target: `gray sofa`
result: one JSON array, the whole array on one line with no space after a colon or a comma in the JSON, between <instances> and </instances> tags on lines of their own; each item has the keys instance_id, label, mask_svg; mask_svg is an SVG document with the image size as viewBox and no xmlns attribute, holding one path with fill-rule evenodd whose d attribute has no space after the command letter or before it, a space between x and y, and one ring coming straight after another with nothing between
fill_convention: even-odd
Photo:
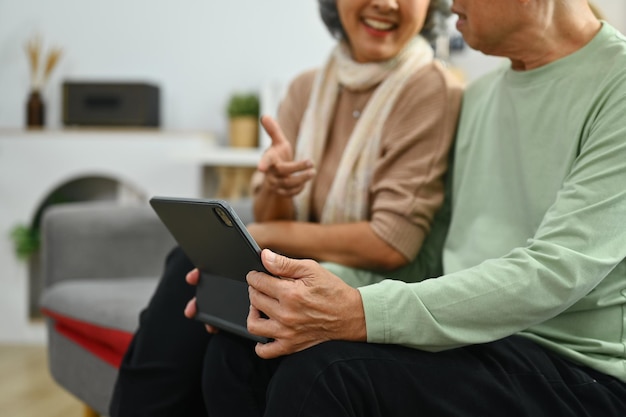
<instances>
[{"instance_id":1,"label":"gray sofa","mask_svg":"<svg viewBox=\"0 0 626 417\"><path fill-rule=\"evenodd\" d=\"M40 303L47 321L50 372L57 383L86 404L86 415L106 415L121 356L138 323L138 315L150 298L162 270L166 255L176 244L149 206L125 206L109 202L85 202L50 206L42 217L42 272L44 279L44 288ZM243 200L232 204L245 223L252 219L250 201Z\"/></svg>"}]
</instances>

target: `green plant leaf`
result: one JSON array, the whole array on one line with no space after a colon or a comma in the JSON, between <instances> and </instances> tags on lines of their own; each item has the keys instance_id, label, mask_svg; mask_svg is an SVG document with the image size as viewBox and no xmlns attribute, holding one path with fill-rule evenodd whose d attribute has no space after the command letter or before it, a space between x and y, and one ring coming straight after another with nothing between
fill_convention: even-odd
<instances>
[{"instance_id":1,"label":"green plant leaf","mask_svg":"<svg viewBox=\"0 0 626 417\"><path fill-rule=\"evenodd\" d=\"M16 254L21 260L26 260L40 249L40 234L38 228L32 228L22 225L17 225L11 230L10 235L13 241Z\"/></svg>"},{"instance_id":2,"label":"green plant leaf","mask_svg":"<svg viewBox=\"0 0 626 417\"><path fill-rule=\"evenodd\" d=\"M241 116L253 116L258 118L260 113L260 104L258 95L254 93L247 94L233 94L228 102L227 111L229 118Z\"/></svg>"}]
</instances>

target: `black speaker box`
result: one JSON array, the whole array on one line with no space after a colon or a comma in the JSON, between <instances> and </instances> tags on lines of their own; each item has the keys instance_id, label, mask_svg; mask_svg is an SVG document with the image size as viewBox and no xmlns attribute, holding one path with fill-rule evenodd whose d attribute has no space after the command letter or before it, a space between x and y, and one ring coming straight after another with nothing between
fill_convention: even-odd
<instances>
[{"instance_id":1,"label":"black speaker box","mask_svg":"<svg viewBox=\"0 0 626 417\"><path fill-rule=\"evenodd\" d=\"M108 126L131 127L158 127L160 123L160 109L159 90L157 86L145 83L71 82L66 81L63 85L63 123L67 126Z\"/></svg>"}]
</instances>

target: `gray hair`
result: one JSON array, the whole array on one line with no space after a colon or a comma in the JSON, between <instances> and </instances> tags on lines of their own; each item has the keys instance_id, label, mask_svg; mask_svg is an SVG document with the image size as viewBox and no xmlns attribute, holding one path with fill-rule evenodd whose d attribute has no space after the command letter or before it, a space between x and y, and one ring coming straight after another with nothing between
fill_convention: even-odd
<instances>
[{"instance_id":1,"label":"gray hair","mask_svg":"<svg viewBox=\"0 0 626 417\"><path fill-rule=\"evenodd\" d=\"M424 24L420 34L425 37L428 41L433 42L441 31L445 30L445 18L450 16L450 0L430 0L430 2ZM340 19L336 4L336 0L318 0L320 13L322 20L333 37L339 40L347 40L347 36Z\"/></svg>"}]
</instances>

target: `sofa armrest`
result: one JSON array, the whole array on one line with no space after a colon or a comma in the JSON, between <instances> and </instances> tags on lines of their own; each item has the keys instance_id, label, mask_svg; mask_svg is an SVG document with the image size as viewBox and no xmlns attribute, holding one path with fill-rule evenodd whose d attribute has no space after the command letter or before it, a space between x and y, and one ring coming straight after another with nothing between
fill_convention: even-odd
<instances>
[{"instance_id":1,"label":"sofa armrest","mask_svg":"<svg viewBox=\"0 0 626 417\"><path fill-rule=\"evenodd\" d=\"M169 233L149 206L126 206L108 202L88 202L84 203L59 204L51 206L44 212L42 220L42 269L45 287L64 280L100 278L157 277L161 274L166 255L175 246L175 242Z\"/></svg>"}]
</instances>

